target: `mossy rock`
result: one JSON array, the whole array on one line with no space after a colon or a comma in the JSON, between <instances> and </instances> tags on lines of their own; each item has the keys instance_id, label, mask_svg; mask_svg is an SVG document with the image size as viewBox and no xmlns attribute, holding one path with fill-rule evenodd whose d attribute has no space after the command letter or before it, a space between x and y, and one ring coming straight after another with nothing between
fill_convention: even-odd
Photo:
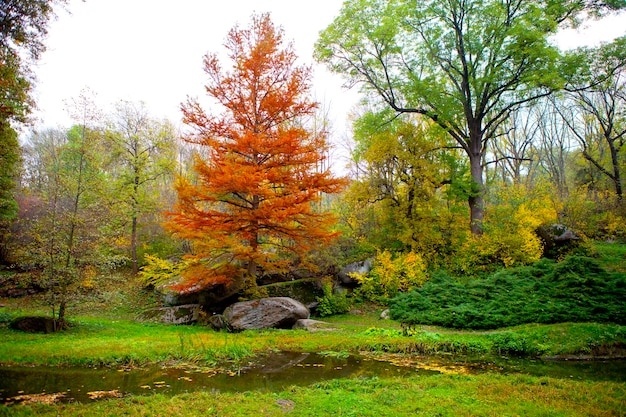
<instances>
[{"instance_id":1,"label":"mossy rock","mask_svg":"<svg viewBox=\"0 0 626 417\"><path fill-rule=\"evenodd\" d=\"M323 290L319 279L315 278L306 278L301 279L270 284L261 287L266 290L269 297L287 297L292 298L306 305L312 303L316 302L319 297L323 297Z\"/></svg>"}]
</instances>

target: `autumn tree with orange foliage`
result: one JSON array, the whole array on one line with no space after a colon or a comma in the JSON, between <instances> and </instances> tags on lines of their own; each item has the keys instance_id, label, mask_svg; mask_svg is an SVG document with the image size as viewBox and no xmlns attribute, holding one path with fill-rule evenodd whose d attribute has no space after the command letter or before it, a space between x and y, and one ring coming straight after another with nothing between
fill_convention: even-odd
<instances>
[{"instance_id":1,"label":"autumn tree with orange foliage","mask_svg":"<svg viewBox=\"0 0 626 417\"><path fill-rule=\"evenodd\" d=\"M316 211L314 207L324 193L337 193L346 184L344 179L334 177L328 169L323 169L327 149L326 132L309 130L305 124L314 118L317 104L308 97L311 81L311 68L296 65L296 57L291 44L283 45L283 29L276 28L267 14L253 17L251 26L245 30L235 27L229 32L225 44L232 67L226 72L215 54L205 56L204 69L208 76L207 93L221 105L223 112L216 114L205 111L196 100L190 100L182 106L185 121L194 131L183 139L202 148L193 165L197 177L191 180L181 178L177 184L178 204L169 215L168 228L175 236L193 241L193 255L188 255L180 289L196 289L217 284L235 285L251 298L258 294L257 278L261 273L284 272L297 264L303 265L312 249L328 242L337 235L329 230L336 220L329 214Z\"/></svg>"}]
</instances>

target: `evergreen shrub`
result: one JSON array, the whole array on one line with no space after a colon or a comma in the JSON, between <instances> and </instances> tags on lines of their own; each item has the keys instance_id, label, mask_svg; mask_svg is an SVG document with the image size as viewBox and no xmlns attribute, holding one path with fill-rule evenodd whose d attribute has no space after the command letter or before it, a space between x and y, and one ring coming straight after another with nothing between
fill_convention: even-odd
<instances>
[{"instance_id":1,"label":"evergreen shrub","mask_svg":"<svg viewBox=\"0 0 626 417\"><path fill-rule=\"evenodd\" d=\"M558 263L544 258L530 266L503 270L483 278L460 280L442 272L436 273L422 287L396 297L390 301L390 311L393 318L409 325L426 324L452 328L491 329L530 323L591 322L611 322L626 325L626 272L608 272L593 258L572 256Z\"/></svg>"}]
</instances>

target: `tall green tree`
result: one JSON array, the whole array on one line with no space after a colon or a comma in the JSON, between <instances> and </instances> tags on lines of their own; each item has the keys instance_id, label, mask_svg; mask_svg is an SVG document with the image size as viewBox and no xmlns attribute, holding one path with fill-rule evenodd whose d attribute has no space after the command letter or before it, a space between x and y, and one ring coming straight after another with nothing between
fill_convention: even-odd
<instances>
[{"instance_id":1,"label":"tall green tree","mask_svg":"<svg viewBox=\"0 0 626 417\"><path fill-rule=\"evenodd\" d=\"M0 5L0 247L5 247L8 224L17 216L17 205L14 194L16 184L15 181L19 167L20 150L13 124L25 122L34 103L30 94L32 83L32 75L30 67L34 61L38 59L45 48L43 41L47 33L47 23L53 15L53 7L65 3L67 0L1 0ZM0 260L4 260L6 256L5 250L0 250Z\"/></svg>"},{"instance_id":2,"label":"tall green tree","mask_svg":"<svg viewBox=\"0 0 626 417\"><path fill-rule=\"evenodd\" d=\"M89 276L94 266L100 263L98 245L102 239L101 228L105 223L107 207L102 204L106 184L102 167L103 137L99 122L99 114L88 92L84 91L69 103L69 113L76 123L69 131L51 130L33 133L25 148L25 179L24 194L29 194L29 205L24 216L22 229L24 244L20 261L35 265L38 269L41 286L47 289L47 300L59 325L63 328L66 310L70 302L75 299L81 283Z\"/></svg>"},{"instance_id":3,"label":"tall green tree","mask_svg":"<svg viewBox=\"0 0 626 417\"><path fill-rule=\"evenodd\" d=\"M159 200L158 195L153 187L158 180L167 176L173 177L176 165L176 135L173 125L166 120L161 121L151 117L144 103L135 103L122 101L117 104L116 109L110 121L107 135L108 141L112 144L111 155L117 166L115 177L116 196L125 208L124 215L130 224L130 248L133 274L138 273L138 258L137 254L139 223L142 214L148 211L155 211ZM162 212L167 207L161 207Z\"/></svg>"},{"instance_id":4,"label":"tall green tree","mask_svg":"<svg viewBox=\"0 0 626 417\"><path fill-rule=\"evenodd\" d=\"M101 239L100 227L104 223L106 208L102 206L102 185L105 181L100 168L102 148L96 143L101 133L89 126L76 125L66 132L55 130L34 133L29 139L25 153L27 178L24 191L27 195L21 230L23 246L21 250L20 262L35 265L40 286L47 289L46 300L60 327L64 326L65 315L68 305L75 300L81 284L90 274L94 265L99 263L98 245Z\"/></svg>"},{"instance_id":5,"label":"tall green tree","mask_svg":"<svg viewBox=\"0 0 626 417\"><path fill-rule=\"evenodd\" d=\"M600 15L608 10L626 7L623 0L609 2L513 0L347 0L333 23L322 32L316 47L317 59L328 64L333 71L343 74L351 84L361 83L368 90L374 91L382 101L397 112L420 114L440 125L461 146L468 158L473 188L468 197L470 212L470 228L473 234L482 233L484 183L483 166L488 141L496 136L501 125L520 105L538 99L564 87L567 75L574 69L575 59L565 59L550 39L564 22L572 22L587 12L591 15Z\"/></svg>"},{"instance_id":6,"label":"tall green tree","mask_svg":"<svg viewBox=\"0 0 626 417\"><path fill-rule=\"evenodd\" d=\"M450 246L450 238L454 233L459 216L466 215L464 207L459 210L456 195L461 194L466 183L463 170L459 165L460 152L438 126L429 121L419 120L416 116L401 117L389 122L391 110L385 110L379 113L370 112L363 115L354 123L354 139L356 143L353 156L361 165L360 178L354 181L349 191L344 196L350 203L351 211L355 217L352 222L355 232L359 233L379 249L397 249L410 248L433 260L435 254L445 252Z\"/></svg>"}]
</instances>

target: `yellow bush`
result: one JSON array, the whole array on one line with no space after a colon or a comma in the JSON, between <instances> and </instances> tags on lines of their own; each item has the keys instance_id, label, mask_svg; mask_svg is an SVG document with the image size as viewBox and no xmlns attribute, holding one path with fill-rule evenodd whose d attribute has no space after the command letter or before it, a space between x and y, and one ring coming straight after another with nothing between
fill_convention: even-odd
<instances>
[{"instance_id":1,"label":"yellow bush","mask_svg":"<svg viewBox=\"0 0 626 417\"><path fill-rule=\"evenodd\" d=\"M530 190L522 185L503 188L492 196L494 203L487 208L484 226L484 232L482 236L473 236L468 232L456 255L456 266L462 273L470 275L478 273L491 271L499 267L509 267L533 263L541 257L543 250L542 242L535 232L539 225L557 223L557 212L558 204L553 201L548 190L539 188Z\"/></svg>"},{"instance_id":2,"label":"yellow bush","mask_svg":"<svg viewBox=\"0 0 626 417\"><path fill-rule=\"evenodd\" d=\"M427 270L427 266L421 255L412 251L405 254L398 254L394 257L390 252L385 250L376 256L373 267L369 274L352 274L352 277L358 281L361 285L361 294L367 298L374 299L378 297L386 298L395 296L398 292L405 292L424 284L428 278Z\"/></svg>"}]
</instances>

